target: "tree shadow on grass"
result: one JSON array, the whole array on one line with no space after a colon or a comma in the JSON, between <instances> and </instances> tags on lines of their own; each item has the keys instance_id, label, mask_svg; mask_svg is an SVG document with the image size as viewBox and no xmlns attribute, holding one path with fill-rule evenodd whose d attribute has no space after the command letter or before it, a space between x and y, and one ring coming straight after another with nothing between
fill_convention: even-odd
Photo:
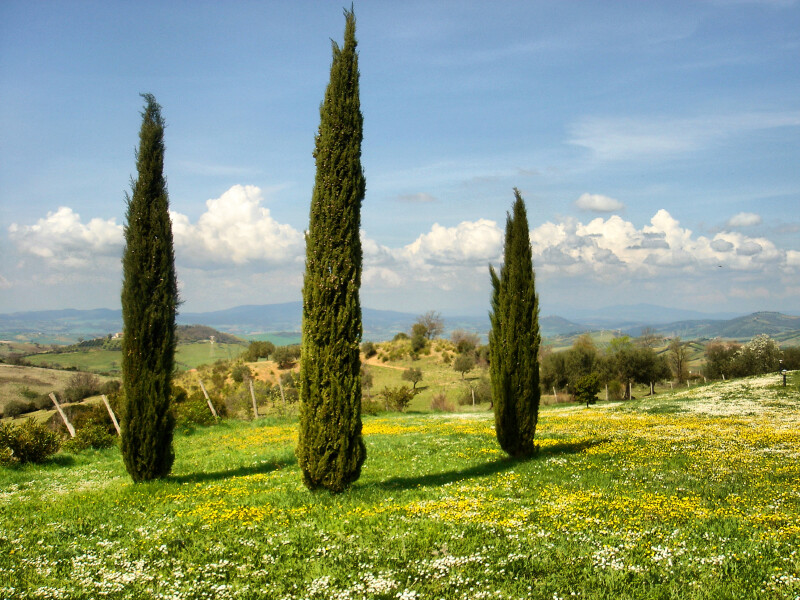
<instances>
[{"instance_id":1,"label":"tree shadow on grass","mask_svg":"<svg viewBox=\"0 0 800 600\"><path fill-rule=\"evenodd\" d=\"M296 458L293 456L261 463L256 465L244 466L234 469L221 471L192 473L183 475L170 475L167 479L167 481L178 483L198 483L223 480L231 478L252 475L270 473L296 464Z\"/></svg>"},{"instance_id":2,"label":"tree shadow on grass","mask_svg":"<svg viewBox=\"0 0 800 600\"><path fill-rule=\"evenodd\" d=\"M601 444L607 441L607 437L578 442L566 442L554 444L543 449L539 449L537 453L529 457L518 458L507 456L482 464L458 470L454 470L411 477L396 477L377 483L377 487L388 490L406 490L421 487L440 486L465 480L491 476L511 469L525 463L561 455L577 454L587 449Z\"/></svg>"}]
</instances>

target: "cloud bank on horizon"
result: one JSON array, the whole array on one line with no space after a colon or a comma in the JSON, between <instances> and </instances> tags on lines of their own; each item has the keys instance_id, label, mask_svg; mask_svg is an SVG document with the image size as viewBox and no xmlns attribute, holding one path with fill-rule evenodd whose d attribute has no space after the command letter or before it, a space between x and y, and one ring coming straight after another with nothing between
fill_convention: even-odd
<instances>
[{"instance_id":1,"label":"cloud bank on horizon","mask_svg":"<svg viewBox=\"0 0 800 600\"><path fill-rule=\"evenodd\" d=\"M741 314L767 309L800 314L800 169L800 1L764 0L640 3L520 1L363 2L356 5L367 196L362 211L364 261L362 304L373 308L474 314L488 311L490 288L487 265L501 263L505 220L516 186L526 200L542 312L641 303ZM304 261L304 233L314 178L313 141L330 66L330 39L340 39L343 26L341 3L328 0L258 3L205 3L201 11L153 0L130 3L46 3L6 0L0 4L0 258L0 312L119 306L126 184L135 166L134 149L140 125L141 91L155 94L166 120L166 165L183 310L199 311L300 299Z\"/></svg>"},{"instance_id":2,"label":"cloud bank on horizon","mask_svg":"<svg viewBox=\"0 0 800 600\"><path fill-rule=\"evenodd\" d=\"M711 236L697 235L683 226L665 209L658 209L648 223L639 227L616 214L584 220L572 218L538 224L529 232L540 292L579 282L587 294L613 287L627 294L636 288L658 290L665 282L687 290L692 299L709 302L727 297L751 299L800 295L800 251L782 249L768 239L734 230L761 223L758 214L734 214L723 229ZM193 305L218 307L220 290L225 290L229 305L256 301L260 294L275 301L295 300L299 296L304 260L304 234L290 225L278 222L266 206L263 191L254 185L234 185L218 198L206 200L206 210L194 221L180 212L171 212L177 267L184 299ZM363 292L365 299L408 295L409 309L423 310L426 294L449 294L457 298L488 297L487 264L502 264L504 226L487 218L445 227L435 222L408 244L391 248L361 231L364 255ZM91 218L85 221L70 207L60 207L31 225L11 224L8 233L20 257L19 268L33 274L37 285L58 288L121 280L120 258L123 247L123 227L113 219ZM583 194L576 202L599 213L623 207L618 201L599 195ZM764 273L771 273L770 281L761 281ZM224 282L210 288L210 281ZM276 296L275 285L282 287Z\"/></svg>"}]
</instances>

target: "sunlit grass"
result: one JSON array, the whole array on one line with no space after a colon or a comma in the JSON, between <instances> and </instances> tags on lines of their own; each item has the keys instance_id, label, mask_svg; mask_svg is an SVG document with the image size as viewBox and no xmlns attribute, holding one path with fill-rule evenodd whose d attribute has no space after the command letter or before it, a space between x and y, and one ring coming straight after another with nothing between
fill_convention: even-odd
<instances>
[{"instance_id":1,"label":"sunlit grass","mask_svg":"<svg viewBox=\"0 0 800 600\"><path fill-rule=\"evenodd\" d=\"M624 404L544 409L538 429L539 455L527 461L510 460L497 448L490 413L365 417L368 458L359 481L345 494L310 493L303 487L293 453L297 427L293 421L229 422L177 438L174 474L165 481L134 485L126 476L116 449L59 458L47 465L0 472L0 598L548 598L796 598L800 593L800 398L796 376L785 390L776 386L774 376ZM718 408L725 403L747 409L738 415Z\"/></svg>"}]
</instances>

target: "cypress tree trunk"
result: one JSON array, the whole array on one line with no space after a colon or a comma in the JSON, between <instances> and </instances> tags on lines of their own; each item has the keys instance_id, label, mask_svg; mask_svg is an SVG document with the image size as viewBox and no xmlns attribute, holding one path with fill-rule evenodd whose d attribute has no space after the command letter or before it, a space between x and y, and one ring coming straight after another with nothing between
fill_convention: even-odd
<instances>
[{"instance_id":1,"label":"cypress tree trunk","mask_svg":"<svg viewBox=\"0 0 800 600\"><path fill-rule=\"evenodd\" d=\"M176 340L175 320L178 296L167 188L163 172L164 149L163 136L164 125L159 106L152 95L144 94L145 105L137 155L138 178L132 182L132 196L128 196L125 232L126 245L123 256L123 283L121 296L124 333L122 343L122 366L125 401L121 425L121 450L126 468L135 482L150 480L168 475L174 459L172 446L174 421L170 408L171 386Z\"/></svg>"},{"instance_id":2,"label":"cypress tree trunk","mask_svg":"<svg viewBox=\"0 0 800 600\"><path fill-rule=\"evenodd\" d=\"M361 164L362 120L359 97L359 77L354 13L345 11L346 23L343 49L334 42L330 79L320 111L321 119L315 147L316 175L311 205L309 230L306 236L306 266L303 293L300 429L296 452L306 486L310 489L325 488L333 492L341 491L358 478L367 453L362 438L360 363L359 348L362 332L359 292L362 268L362 252L360 240L360 210L366 186Z\"/></svg>"},{"instance_id":3,"label":"cypress tree trunk","mask_svg":"<svg viewBox=\"0 0 800 600\"><path fill-rule=\"evenodd\" d=\"M491 302L490 363L494 405L496 435L503 450L514 457L528 456L535 452L534 439L540 400L538 353L540 338L538 319L538 298L535 291L535 278L525 205L519 191L515 188L515 200L512 214L507 217L504 252L504 263L499 277L491 265L490 272L493 289Z\"/></svg>"}]
</instances>

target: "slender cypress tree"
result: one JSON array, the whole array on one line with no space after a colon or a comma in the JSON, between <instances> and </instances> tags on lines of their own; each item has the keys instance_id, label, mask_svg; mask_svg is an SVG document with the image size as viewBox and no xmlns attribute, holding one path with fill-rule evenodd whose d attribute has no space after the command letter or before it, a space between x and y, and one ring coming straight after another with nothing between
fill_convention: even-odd
<instances>
[{"instance_id":1,"label":"slender cypress tree","mask_svg":"<svg viewBox=\"0 0 800 600\"><path fill-rule=\"evenodd\" d=\"M359 477L367 453L362 437L360 363L359 348L362 326L359 292L362 268L362 251L360 239L360 211L366 187L360 159L363 119L360 111L358 57L356 51L355 18L352 11L345 11L346 22L343 48L332 42L333 57L329 83L320 109L321 119L315 147L316 175L310 211L310 224L306 239L306 266L303 293L300 430L296 452L306 486L310 489L324 488L339 493Z\"/></svg>"},{"instance_id":2,"label":"slender cypress tree","mask_svg":"<svg viewBox=\"0 0 800 600\"><path fill-rule=\"evenodd\" d=\"M493 395L496 435L503 450L515 457L527 456L535 452L534 439L540 400L538 354L540 339L538 320L538 297L535 291L535 277L525 204L519 192L516 188L512 215L508 215L505 234L504 263L499 277L490 264L490 273L493 289L491 301L490 364Z\"/></svg>"},{"instance_id":3,"label":"slender cypress tree","mask_svg":"<svg viewBox=\"0 0 800 600\"><path fill-rule=\"evenodd\" d=\"M160 107L151 94L143 94L146 103L140 133L139 147L136 155L138 176L132 183L132 196L128 196L125 235L126 244L123 256L123 283L121 296L124 333L122 343L122 366L125 400L121 428L121 449L126 468L135 482L150 480L168 475L174 459L172 446L174 418L170 410L171 385L176 341L175 315L178 303L178 295L167 187L163 173L164 147L163 137L164 125Z\"/></svg>"}]
</instances>

